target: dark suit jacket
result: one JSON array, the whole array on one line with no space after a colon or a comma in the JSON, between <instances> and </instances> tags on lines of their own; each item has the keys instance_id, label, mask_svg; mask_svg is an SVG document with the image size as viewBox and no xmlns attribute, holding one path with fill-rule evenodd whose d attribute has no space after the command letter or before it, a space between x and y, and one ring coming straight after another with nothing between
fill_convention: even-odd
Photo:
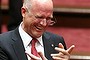
<instances>
[{"instance_id":1,"label":"dark suit jacket","mask_svg":"<svg viewBox=\"0 0 90 60\"><path fill-rule=\"evenodd\" d=\"M0 60L27 60L27 55L26 57L25 51L21 38L19 34L18 28L14 30L6 33L1 34L0 37ZM63 38L57 35L47 32L46 31L43 35L43 40L45 55L47 59L48 57L48 60L52 60L51 56L49 55L52 53L56 53L58 52L54 50L56 49L54 49L56 45L57 47L59 43L62 43L65 47L66 50L66 46L64 41Z\"/></svg>"}]
</instances>

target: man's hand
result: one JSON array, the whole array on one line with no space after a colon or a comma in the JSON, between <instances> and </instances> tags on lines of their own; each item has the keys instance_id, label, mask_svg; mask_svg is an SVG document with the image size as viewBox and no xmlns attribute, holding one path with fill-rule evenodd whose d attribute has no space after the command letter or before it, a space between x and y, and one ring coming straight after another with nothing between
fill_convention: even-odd
<instances>
[{"instance_id":1,"label":"man's hand","mask_svg":"<svg viewBox=\"0 0 90 60\"><path fill-rule=\"evenodd\" d=\"M70 58L70 54L75 46L73 45L69 48L66 50L65 50L63 45L60 43L59 42L59 47L55 47L55 51L56 50L60 53L55 54L51 54L52 58L56 60L69 60Z\"/></svg>"},{"instance_id":2,"label":"man's hand","mask_svg":"<svg viewBox=\"0 0 90 60\"><path fill-rule=\"evenodd\" d=\"M38 52L38 53L40 57L38 57L32 54L25 52L31 59L32 60L47 60L47 59L43 54L42 52Z\"/></svg>"}]
</instances>

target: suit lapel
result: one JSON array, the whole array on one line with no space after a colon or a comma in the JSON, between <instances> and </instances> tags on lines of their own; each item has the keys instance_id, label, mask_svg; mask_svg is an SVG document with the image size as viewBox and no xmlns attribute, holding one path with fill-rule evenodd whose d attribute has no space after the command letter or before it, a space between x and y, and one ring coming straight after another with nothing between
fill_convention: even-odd
<instances>
[{"instance_id":1,"label":"suit lapel","mask_svg":"<svg viewBox=\"0 0 90 60\"><path fill-rule=\"evenodd\" d=\"M49 35L45 33L44 32L43 38L44 50L44 52L47 59L48 57L48 60L53 60L51 56L51 53L55 52L54 51L53 41L51 40L50 39L50 35Z\"/></svg>"},{"instance_id":2,"label":"suit lapel","mask_svg":"<svg viewBox=\"0 0 90 60\"><path fill-rule=\"evenodd\" d=\"M18 58L18 60L27 60L27 58L25 54L25 51L22 40L21 39L18 31L18 27L12 34L12 39L14 42L12 45L16 55Z\"/></svg>"}]
</instances>

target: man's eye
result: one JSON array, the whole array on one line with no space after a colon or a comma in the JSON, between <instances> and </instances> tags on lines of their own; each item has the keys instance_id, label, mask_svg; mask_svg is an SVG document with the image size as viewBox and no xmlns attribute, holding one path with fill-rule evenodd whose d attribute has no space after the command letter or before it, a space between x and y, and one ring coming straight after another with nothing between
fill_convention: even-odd
<instances>
[{"instance_id":1,"label":"man's eye","mask_svg":"<svg viewBox=\"0 0 90 60\"><path fill-rule=\"evenodd\" d=\"M37 16L35 17L38 19L43 19L45 17Z\"/></svg>"},{"instance_id":2,"label":"man's eye","mask_svg":"<svg viewBox=\"0 0 90 60\"><path fill-rule=\"evenodd\" d=\"M49 20L53 19L50 17L45 18L48 20Z\"/></svg>"}]
</instances>

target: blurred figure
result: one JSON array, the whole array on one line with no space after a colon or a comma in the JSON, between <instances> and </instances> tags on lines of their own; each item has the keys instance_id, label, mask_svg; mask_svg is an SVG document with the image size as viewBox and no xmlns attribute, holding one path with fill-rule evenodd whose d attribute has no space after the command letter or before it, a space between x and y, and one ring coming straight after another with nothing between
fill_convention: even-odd
<instances>
[{"instance_id":1,"label":"blurred figure","mask_svg":"<svg viewBox=\"0 0 90 60\"><path fill-rule=\"evenodd\" d=\"M1 0L0 1L0 32L1 34L1 30L2 22L2 17L1 6Z\"/></svg>"},{"instance_id":2,"label":"blurred figure","mask_svg":"<svg viewBox=\"0 0 90 60\"><path fill-rule=\"evenodd\" d=\"M0 32L1 34L1 30L2 22L2 18L1 7L0 10Z\"/></svg>"},{"instance_id":3,"label":"blurred figure","mask_svg":"<svg viewBox=\"0 0 90 60\"><path fill-rule=\"evenodd\" d=\"M8 26L7 27L9 31L14 29L19 25L22 20L21 12L21 8L23 3L22 0L9 0L9 8L10 20L8 22Z\"/></svg>"}]
</instances>

